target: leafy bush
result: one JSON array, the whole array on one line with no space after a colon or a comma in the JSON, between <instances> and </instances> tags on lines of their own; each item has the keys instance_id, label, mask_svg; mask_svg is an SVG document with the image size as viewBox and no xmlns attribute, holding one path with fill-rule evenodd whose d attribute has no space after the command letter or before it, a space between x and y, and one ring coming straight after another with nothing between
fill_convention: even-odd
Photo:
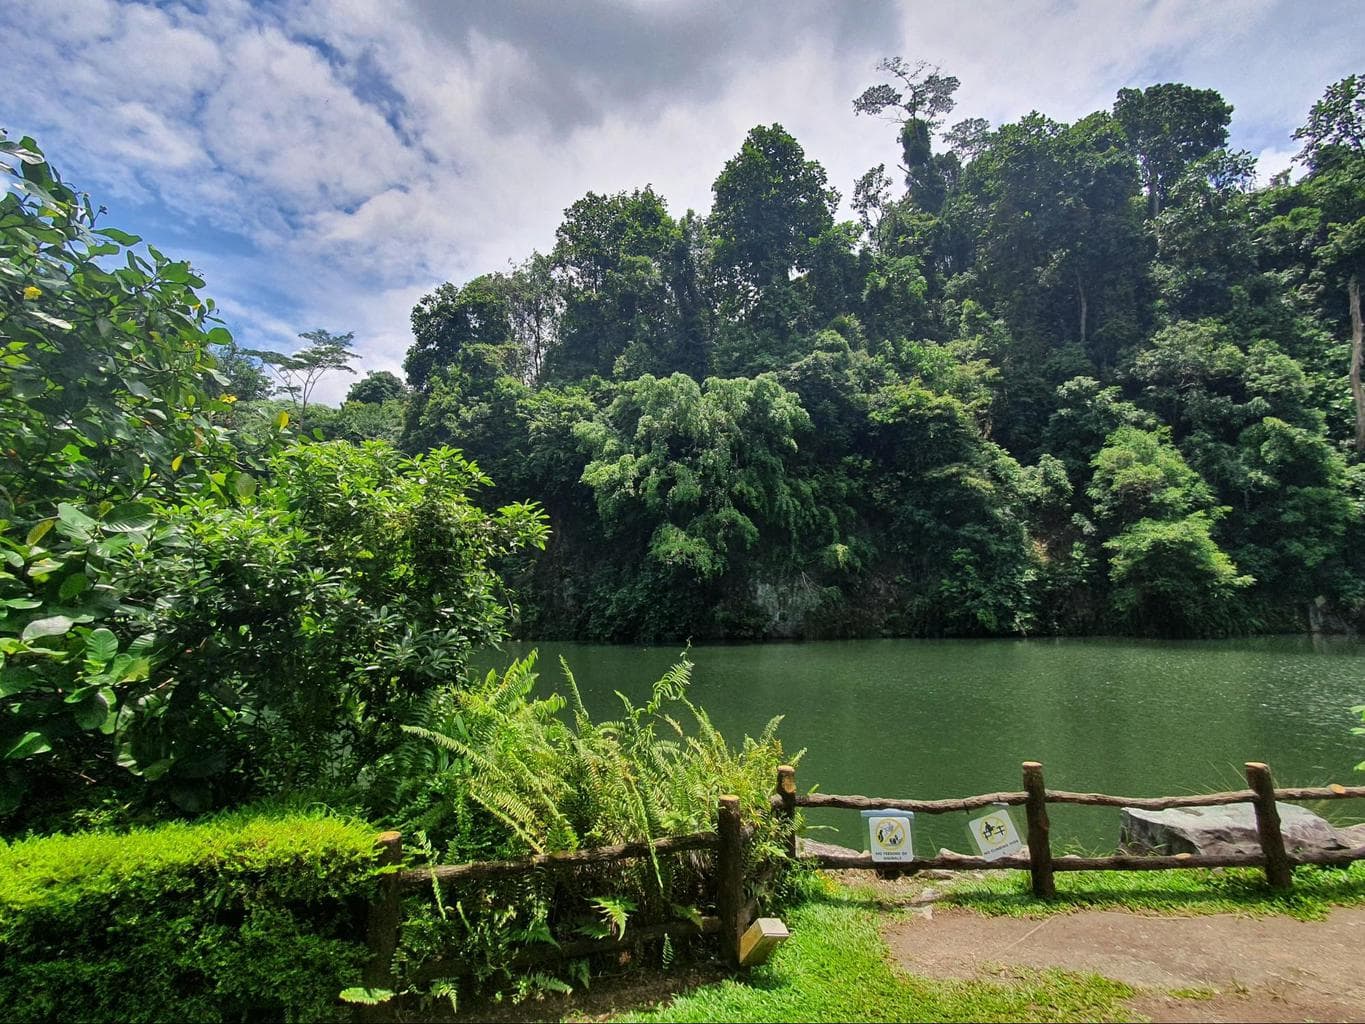
<instances>
[{"instance_id":1,"label":"leafy bush","mask_svg":"<svg viewBox=\"0 0 1365 1024\"><path fill-rule=\"evenodd\" d=\"M301 785L347 785L362 766L398 741L398 722L418 696L461 671L468 651L501 638L506 609L488 559L522 546L541 546L546 529L535 507L515 504L490 515L473 503L472 494L487 481L477 468L446 448L408 459L379 443L294 445L269 460L269 482L231 508L199 502L160 507L157 544L126 553L119 565L127 596L123 619L132 633L155 636L155 660L134 712L119 720L115 734L123 764L149 780L168 779L174 800L196 810L216 796L239 800L253 792L289 791Z\"/></svg>"},{"instance_id":2,"label":"leafy bush","mask_svg":"<svg viewBox=\"0 0 1365 1024\"><path fill-rule=\"evenodd\" d=\"M115 228L98 227L90 201L61 182L32 141L0 138L9 190L0 198L0 456L0 813L8 830L69 821L70 812L103 802L168 798L189 812L306 784L345 782L396 735L407 700L460 670L468 650L501 637L507 609L489 560L544 543L546 528L536 508L520 503L486 514L471 498L487 477L448 448L405 460L384 445L282 445L289 415L242 416L216 367L216 347L234 358L230 333L212 324L214 304L195 293L204 284L189 267Z\"/></svg>"},{"instance_id":3,"label":"leafy bush","mask_svg":"<svg viewBox=\"0 0 1365 1024\"><path fill-rule=\"evenodd\" d=\"M11 143L0 133L0 164L8 186L0 201L0 433L0 629L0 773L0 814L12 810L37 772L69 782L113 759L111 742L129 685L146 682L151 671L148 645L112 622L125 595L110 566L119 553L146 546L155 521L153 502L191 500L222 506L251 491L270 432L258 441L231 434L222 422L233 402L219 390L212 348L232 340L213 320L214 304L195 293L203 283L190 268L116 228L99 228L89 200L61 182L30 138Z\"/></svg>"},{"instance_id":4,"label":"leafy bush","mask_svg":"<svg viewBox=\"0 0 1365 1024\"><path fill-rule=\"evenodd\" d=\"M196 825L173 824L121 834L60 835L0 845L0 1019L13 1020L221 1021L251 1019L305 1021L346 1018L335 1002L340 987L360 972L366 952L363 941L366 901L371 899L375 829L358 822L287 811L236 814Z\"/></svg>"}]
</instances>

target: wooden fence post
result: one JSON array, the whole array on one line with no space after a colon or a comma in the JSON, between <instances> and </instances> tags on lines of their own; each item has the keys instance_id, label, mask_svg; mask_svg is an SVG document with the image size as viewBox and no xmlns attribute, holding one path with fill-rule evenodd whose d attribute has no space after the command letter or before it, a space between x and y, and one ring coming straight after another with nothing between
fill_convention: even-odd
<instances>
[{"instance_id":1,"label":"wooden fence post","mask_svg":"<svg viewBox=\"0 0 1365 1024\"><path fill-rule=\"evenodd\" d=\"M1275 890L1289 890L1293 883L1293 867L1286 852L1274 792L1273 780L1268 766L1260 762L1249 762L1244 765L1248 786L1255 794L1253 802L1260 844L1265 861L1265 873L1268 884Z\"/></svg>"},{"instance_id":2,"label":"wooden fence post","mask_svg":"<svg viewBox=\"0 0 1365 1024\"><path fill-rule=\"evenodd\" d=\"M370 958L362 974L366 988L393 989L395 980L392 970L392 960L397 947L401 915L401 890L396 874L391 873L380 877L378 899L370 905L367 926L367 942ZM378 862L380 866L399 865L402 861L402 836L398 831L388 831L377 835L376 844L381 847ZM362 1019L369 1021L389 1021L394 1019L396 1008L392 999L386 1003L362 1008Z\"/></svg>"},{"instance_id":3,"label":"wooden fence post","mask_svg":"<svg viewBox=\"0 0 1365 1024\"><path fill-rule=\"evenodd\" d=\"M744 846L739 797L732 795L720 796L717 817L717 829L719 840L717 851L717 913L720 919L720 935L723 954L732 964L739 965L740 941L747 923L744 919Z\"/></svg>"},{"instance_id":4,"label":"wooden fence post","mask_svg":"<svg viewBox=\"0 0 1365 1024\"><path fill-rule=\"evenodd\" d=\"M794 766L782 765L777 768L777 785L776 792L781 802L778 815L787 833L786 841L788 857L795 862L798 855L795 821L797 792Z\"/></svg>"},{"instance_id":5,"label":"wooden fence post","mask_svg":"<svg viewBox=\"0 0 1365 1024\"><path fill-rule=\"evenodd\" d=\"M1022 764L1023 786L1026 794L1027 836L1033 894L1038 898L1050 899L1056 896L1049 836L1049 822L1046 805L1046 796L1042 764L1035 761L1027 761Z\"/></svg>"}]
</instances>

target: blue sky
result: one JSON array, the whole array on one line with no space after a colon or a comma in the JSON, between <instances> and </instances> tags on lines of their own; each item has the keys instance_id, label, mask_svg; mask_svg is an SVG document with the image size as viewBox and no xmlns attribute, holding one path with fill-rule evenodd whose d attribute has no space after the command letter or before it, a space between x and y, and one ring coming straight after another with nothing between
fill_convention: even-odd
<instances>
[{"instance_id":1,"label":"blue sky","mask_svg":"<svg viewBox=\"0 0 1365 1024\"><path fill-rule=\"evenodd\" d=\"M287 350L304 329L355 330L363 369L398 369L409 341L408 315L415 300L443 280L461 281L550 247L562 210L585 192L655 185L676 213L709 207L709 185L753 124L782 122L846 194L867 167L896 159L893 127L852 115L850 100L875 79L874 64L885 55L930 60L962 79L953 120L978 115L998 124L1035 109L1065 121L1111 105L1118 88L1171 80L1218 89L1234 104L1233 143L1258 155L1266 175L1287 166L1294 150L1289 135L1328 83L1359 70L1365 5L1350 0L1186 2L927 3L677 0L579 0L573 3L421 0L147 3L110 0L52 0L14 26L0 71L0 127L36 138L63 175L110 209L106 223L134 231L201 270L240 343ZM320 396L336 401L350 383L338 378Z\"/></svg>"}]
</instances>

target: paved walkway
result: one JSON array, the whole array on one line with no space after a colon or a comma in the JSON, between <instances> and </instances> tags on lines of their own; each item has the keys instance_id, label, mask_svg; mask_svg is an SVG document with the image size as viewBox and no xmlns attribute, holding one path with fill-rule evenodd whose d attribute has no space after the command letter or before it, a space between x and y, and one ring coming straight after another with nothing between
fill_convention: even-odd
<instances>
[{"instance_id":1,"label":"paved walkway","mask_svg":"<svg viewBox=\"0 0 1365 1024\"><path fill-rule=\"evenodd\" d=\"M1365 908L1338 908L1324 921L1303 922L1291 918L1218 915L1186 917L1145 915L1113 910L1086 910L1031 919L982 916L966 909L937 906L888 926L884 933L893 956L906 972L937 978L982 978L1019 968L1057 968L1106 976L1143 990L1131 1004L1135 1012L1158 1021L1365 1021Z\"/></svg>"}]
</instances>

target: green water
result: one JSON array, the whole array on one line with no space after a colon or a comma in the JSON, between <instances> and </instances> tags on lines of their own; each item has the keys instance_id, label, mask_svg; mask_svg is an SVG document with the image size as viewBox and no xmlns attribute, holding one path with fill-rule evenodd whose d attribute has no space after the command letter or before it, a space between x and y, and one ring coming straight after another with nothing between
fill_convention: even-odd
<instances>
[{"instance_id":1,"label":"green water","mask_svg":"<svg viewBox=\"0 0 1365 1024\"><path fill-rule=\"evenodd\" d=\"M806 750L798 768L799 788L886 797L941 798L1020 788L1020 761L1043 761L1048 787L1126 795L1168 795L1242 787L1241 766L1248 760L1267 761L1282 786L1358 782L1352 767L1365 758L1365 739L1351 735L1350 705L1365 703L1365 644L1275 636L1241 641L1161 642L1109 639L941 641L890 640L693 647L693 697L732 740L760 730L772 715L785 715L780 734L788 751ZM506 645L504 656L485 656L485 665L539 648L542 684L547 690L558 680L558 657L569 660L594 716L615 715L617 689L638 701L680 653L678 648L520 642ZM1054 848L1112 850L1118 831L1118 812L1107 809L1053 807ZM948 815L916 821L915 848L920 854L944 846L967 852L964 815ZM811 821L836 829L814 837L866 848L856 812L825 811ZM1358 801L1337 801L1314 809L1340 820L1359 820L1365 810Z\"/></svg>"}]
</instances>

